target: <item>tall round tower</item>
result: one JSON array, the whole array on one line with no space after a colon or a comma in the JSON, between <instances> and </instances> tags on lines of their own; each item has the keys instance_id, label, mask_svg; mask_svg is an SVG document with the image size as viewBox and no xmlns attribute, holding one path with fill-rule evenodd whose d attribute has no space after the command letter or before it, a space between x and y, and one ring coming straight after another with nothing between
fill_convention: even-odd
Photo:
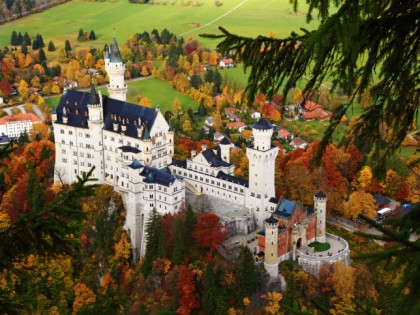
<instances>
[{"instance_id":1,"label":"tall round tower","mask_svg":"<svg viewBox=\"0 0 420 315\"><path fill-rule=\"evenodd\" d=\"M267 271L272 278L278 277L278 220L271 216L265 220L265 247L264 266Z\"/></svg>"},{"instance_id":2,"label":"tall round tower","mask_svg":"<svg viewBox=\"0 0 420 315\"><path fill-rule=\"evenodd\" d=\"M119 49L116 40L115 34L114 33L112 42L105 53L105 59L104 57L105 65L105 69L108 75L109 79L109 83L107 87L109 94L109 98L117 99L126 102L127 85L124 79L125 70L125 66L121 57Z\"/></svg>"},{"instance_id":3,"label":"tall round tower","mask_svg":"<svg viewBox=\"0 0 420 315\"><path fill-rule=\"evenodd\" d=\"M325 243L326 241L326 209L327 197L324 193L320 191L314 195L314 209L316 216L317 214L316 233L316 241L318 242Z\"/></svg>"},{"instance_id":4,"label":"tall round tower","mask_svg":"<svg viewBox=\"0 0 420 315\"><path fill-rule=\"evenodd\" d=\"M271 146L271 139L273 132L272 126L264 119L261 119L253 125L253 132L254 142L252 146L247 148L246 152L249 162L249 184L246 197L247 198L246 202L248 206L254 210L257 225L262 226L265 219L269 217L270 213L268 207L269 198L275 197L275 160L278 153L278 146Z\"/></svg>"}]
</instances>

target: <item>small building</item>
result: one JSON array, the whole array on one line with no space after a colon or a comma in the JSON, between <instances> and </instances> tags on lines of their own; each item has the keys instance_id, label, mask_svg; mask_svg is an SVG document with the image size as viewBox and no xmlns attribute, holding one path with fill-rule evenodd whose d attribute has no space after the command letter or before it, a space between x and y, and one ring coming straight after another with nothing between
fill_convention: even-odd
<instances>
[{"instance_id":1,"label":"small building","mask_svg":"<svg viewBox=\"0 0 420 315\"><path fill-rule=\"evenodd\" d=\"M285 140L290 141L293 139L293 134L289 131L287 129L281 128L277 130L278 137Z\"/></svg>"},{"instance_id":2,"label":"small building","mask_svg":"<svg viewBox=\"0 0 420 315\"><path fill-rule=\"evenodd\" d=\"M19 138L20 134L31 129L33 125L37 123L41 123L41 119L36 115L31 113L26 113L28 114L8 115L0 118L0 134L4 134L10 138Z\"/></svg>"},{"instance_id":3,"label":"small building","mask_svg":"<svg viewBox=\"0 0 420 315\"><path fill-rule=\"evenodd\" d=\"M8 145L10 142L10 138L4 134L1 134L0 137L0 147Z\"/></svg>"},{"instance_id":4,"label":"small building","mask_svg":"<svg viewBox=\"0 0 420 315\"><path fill-rule=\"evenodd\" d=\"M39 88L31 87L29 89L29 94L33 95L37 95L40 91L40 90Z\"/></svg>"},{"instance_id":5,"label":"small building","mask_svg":"<svg viewBox=\"0 0 420 315\"><path fill-rule=\"evenodd\" d=\"M304 149L310 145L306 141L299 137L294 137L291 141L290 143L294 149L298 149L299 148Z\"/></svg>"},{"instance_id":6,"label":"small building","mask_svg":"<svg viewBox=\"0 0 420 315\"><path fill-rule=\"evenodd\" d=\"M239 122L243 119L235 113L235 109L231 107L227 107L229 108L225 108L225 114L228 119L232 122Z\"/></svg>"},{"instance_id":7,"label":"small building","mask_svg":"<svg viewBox=\"0 0 420 315\"><path fill-rule=\"evenodd\" d=\"M219 67L223 69L226 68L230 68L234 67L235 63L234 63L233 59L229 58L227 59L222 59L219 63Z\"/></svg>"},{"instance_id":8,"label":"small building","mask_svg":"<svg viewBox=\"0 0 420 315\"><path fill-rule=\"evenodd\" d=\"M391 200L387 198L381 194L377 194L372 197L375 199L375 200L377 207L379 210L385 208L389 207Z\"/></svg>"},{"instance_id":9,"label":"small building","mask_svg":"<svg viewBox=\"0 0 420 315\"><path fill-rule=\"evenodd\" d=\"M214 141L217 141L218 142L222 140L225 136L223 133L219 132L215 132L213 136L214 137Z\"/></svg>"},{"instance_id":10,"label":"small building","mask_svg":"<svg viewBox=\"0 0 420 315\"><path fill-rule=\"evenodd\" d=\"M205 125L209 126L210 127L214 126L213 125L214 117L210 116L206 118L205 121Z\"/></svg>"},{"instance_id":11,"label":"small building","mask_svg":"<svg viewBox=\"0 0 420 315\"><path fill-rule=\"evenodd\" d=\"M226 123L226 127L229 129L235 129L235 128L240 132L242 133L245 129L248 126L243 122L232 122L227 124Z\"/></svg>"}]
</instances>

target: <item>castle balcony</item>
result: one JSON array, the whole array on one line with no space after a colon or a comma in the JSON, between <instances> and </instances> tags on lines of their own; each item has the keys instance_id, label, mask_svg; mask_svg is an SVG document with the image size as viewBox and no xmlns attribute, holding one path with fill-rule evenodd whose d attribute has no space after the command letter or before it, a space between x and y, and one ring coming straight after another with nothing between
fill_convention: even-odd
<instances>
[{"instance_id":1,"label":"castle balcony","mask_svg":"<svg viewBox=\"0 0 420 315\"><path fill-rule=\"evenodd\" d=\"M326 232L326 242L330 244L330 249L322 252L317 252L311 247L307 246L303 246L296 249L296 257L299 265L307 272L317 275L323 264L332 264L339 261L343 262L345 266L350 266L350 251L349 246L346 240L338 236Z\"/></svg>"}]
</instances>

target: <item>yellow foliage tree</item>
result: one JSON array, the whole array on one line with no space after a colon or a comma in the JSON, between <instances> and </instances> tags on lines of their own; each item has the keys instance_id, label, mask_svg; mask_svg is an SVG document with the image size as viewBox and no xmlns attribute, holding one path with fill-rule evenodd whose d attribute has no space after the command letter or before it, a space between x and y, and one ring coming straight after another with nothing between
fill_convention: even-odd
<instances>
[{"instance_id":1,"label":"yellow foliage tree","mask_svg":"<svg viewBox=\"0 0 420 315\"><path fill-rule=\"evenodd\" d=\"M95 60L96 61L94 56L89 52L89 54L88 52L84 61L84 64L86 69L93 68L95 64Z\"/></svg>"},{"instance_id":2,"label":"yellow foliage tree","mask_svg":"<svg viewBox=\"0 0 420 315\"><path fill-rule=\"evenodd\" d=\"M192 128L190 120L187 119L183 122L182 127L183 131L188 134L189 133L192 131Z\"/></svg>"},{"instance_id":3,"label":"yellow foliage tree","mask_svg":"<svg viewBox=\"0 0 420 315\"><path fill-rule=\"evenodd\" d=\"M49 138L50 134L50 130L49 126L43 123L35 123L37 124L33 124L31 129L29 131L29 137L30 141L34 141L35 140L37 135L38 135L39 140L46 140Z\"/></svg>"},{"instance_id":4,"label":"yellow foliage tree","mask_svg":"<svg viewBox=\"0 0 420 315\"><path fill-rule=\"evenodd\" d=\"M250 140L252 137L252 131L250 130L244 130L242 134L242 135L246 140Z\"/></svg>"},{"instance_id":5,"label":"yellow foliage tree","mask_svg":"<svg viewBox=\"0 0 420 315\"><path fill-rule=\"evenodd\" d=\"M83 283L79 283L74 286L75 299L73 303L73 314L77 314L80 309L87 305L92 304L96 301L96 296L92 290L84 284Z\"/></svg>"},{"instance_id":6,"label":"yellow foliage tree","mask_svg":"<svg viewBox=\"0 0 420 315\"><path fill-rule=\"evenodd\" d=\"M150 107L149 108L151 107L151 103L150 99L146 97L142 97L139 102L139 105L146 107Z\"/></svg>"},{"instance_id":7,"label":"yellow foliage tree","mask_svg":"<svg viewBox=\"0 0 420 315\"><path fill-rule=\"evenodd\" d=\"M62 91L60 91L60 87L58 85L54 84L51 89L51 93L54 94L58 94Z\"/></svg>"},{"instance_id":8,"label":"yellow foliage tree","mask_svg":"<svg viewBox=\"0 0 420 315\"><path fill-rule=\"evenodd\" d=\"M269 292L265 295L260 296L265 300L265 304L264 311L266 314L270 314L274 315L279 314L280 308L280 301L282 300L282 296L280 293L276 292Z\"/></svg>"},{"instance_id":9,"label":"yellow foliage tree","mask_svg":"<svg viewBox=\"0 0 420 315\"><path fill-rule=\"evenodd\" d=\"M179 117L179 113L182 109L181 103L180 102L178 98L175 98L172 104L172 110L176 111L177 113L178 119Z\"/></svg>"},{"instance_id":10,"label":"yellow foliage tree","mask_svg":"<svg viewBox=\"0 0 420 315\"><path fill-rule=\"evenodd\" d=\"M301 101L302 99L302 91L298 88L296 88L294 92L293 99L293 100L295 103Z\"/></svg>"},{"instance_id":11,"label":"yellow foliage tree","mask_svg":"<svg viewBox=\"0 0 420 315\"><path fill-rule=\"evenodd\" d=\"M21 80L19 83L18 92L23 101L27 99L28 98L29 88L27 82L25 80Z\"/></svg>"},{"instance_id":12,"label":"yellow foliage tree","mask_svg":"<svg viewBox=\"0 0 420 315\"><path fill-rule=\"evenodd\" d=\"M114 248L115 252L114 259L117 260L126 260L130 257L131 249L131 244L127 237L126 233L122 233L121 237L118 243L115 244Z\"/></svg>"},{"instance_id":13,"label":"yellow foliage tree","mask_svg":"<svg viewBox=\"0 0 420 315\"><path fill-rule=\"evenodd\" d=\"M356 188L360 190L361 189L365 190L367 186L371 183L373 176L371 168L368 166L364 166L361 171L360 171L356 181Z\"/></svg>"},{"instance_id":14,"label":"yellow foliage tree","mask_svg":"<svg viewBox=\"0 0 420 315\"><path fill-rule=\"evenodd\" d=\"M214 117L213 124L213 128L217 131L215 132L219 132L221 130L222 126L222 120L219 112L215 112L213 116Z\"/></svg>"},{"instance_id":15,"label":"yellow foliage tree","mask_svg":"<svg viewBox=\"0 0 420 315\"><path fill-rule=\"evenodd\" d=\"M357 218L360 213L370 218L374 218L376 214L376 203L372 195L362 190L356 191L351 194L348 203L344 207L343 213L346 218Z\"/></svg>"},{"instance_id":16,"label":"yellow foliage tree","mask_svg":"<svg viewBox=\"0 0 420 315\"><path fill-rule=\"evenodd\" d=\"M384 185L385 193L389 196L393 198L395 198L396 195L401 185L402 181L401 176L395 171L391 169L387 171Z\"/></svg>"}]
</instances>

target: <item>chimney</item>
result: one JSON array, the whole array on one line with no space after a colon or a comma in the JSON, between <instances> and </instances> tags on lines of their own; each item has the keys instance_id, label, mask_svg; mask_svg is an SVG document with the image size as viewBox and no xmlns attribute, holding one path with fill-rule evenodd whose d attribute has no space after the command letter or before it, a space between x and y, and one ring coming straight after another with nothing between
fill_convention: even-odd
<instances>
[{"instance_id":1,"label":"chimney","mask_svg":"<svg viewBox=\"0 0 420 315\"><path fill-rule=\"evenodd\" d=\"M196 150L191 150L191 158L195 157L196 155Z\"/></svg>"},{"instance_id":2,"label":"chimney","mask_svg":"<svg viewBox=\"0 0 420 315\"><path fill-rule=\"evenodd\" d=\"M202 142L202 146L200 147L202 147L202 151L205 151L207 148L207 144L203 143Z\"/></svg>"}]
</instances>

